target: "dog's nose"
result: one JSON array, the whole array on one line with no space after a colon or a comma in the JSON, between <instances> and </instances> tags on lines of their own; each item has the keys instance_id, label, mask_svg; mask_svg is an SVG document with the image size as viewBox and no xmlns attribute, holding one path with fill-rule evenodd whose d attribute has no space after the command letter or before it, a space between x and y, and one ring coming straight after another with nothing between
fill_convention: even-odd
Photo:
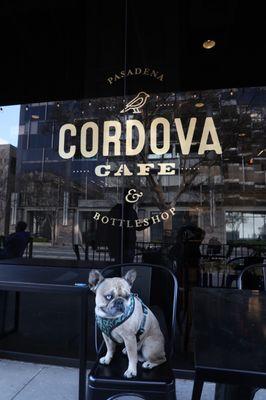
<instances>
[{"instance_id":1,"label":"dog's nose","mask_svg":"<svg viewBox=\"0 0 266 400\"><path fill-rule=\"evenodd\" d=\"M124 304L123 299L117 299L115 302L115 304L116 308L122 310L124 308Z\"/></svg>"}]
</instances>

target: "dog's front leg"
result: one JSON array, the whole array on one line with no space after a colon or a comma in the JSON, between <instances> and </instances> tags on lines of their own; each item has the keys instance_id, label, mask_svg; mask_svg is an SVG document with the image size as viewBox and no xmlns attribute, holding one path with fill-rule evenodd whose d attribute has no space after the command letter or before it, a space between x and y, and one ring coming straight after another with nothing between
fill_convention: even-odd
<instances>
[{"instance_id":1,"label":"dog's front leg","mask_svg":"<svg viewBox=\"0 0 266 400\"><path fill-rule=\"evenodd\" d=\"M137 375L137 363L138 359L137 350L137 345L136 336L134 335L135 336L131 335L124 339L125 346L127 355L129 360L128 369L125 371L124 376L128 378L131 378Z\"/></svg>"},{"instance_id":2,"label":"dog's front leg","mask_svg":"<svg viewBox=\"0 0 266 400\"><path fill-rule=\"evenodd\" d=\"M113 357L115 350L116 346L115 342L111 340L108 336L103 333L102 333L107 349L105 356L101 357L99 361L102 364L106 364L106 365L110 364L111 361Z\"/></svg>"}]
</instances>

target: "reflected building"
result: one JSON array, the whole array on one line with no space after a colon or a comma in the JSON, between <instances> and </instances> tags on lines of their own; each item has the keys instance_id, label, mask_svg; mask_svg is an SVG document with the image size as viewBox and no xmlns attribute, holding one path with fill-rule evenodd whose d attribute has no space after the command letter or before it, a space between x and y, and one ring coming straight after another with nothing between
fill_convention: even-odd
<instances>
[{"instance_id":1,"label":"reflected building","mask_svg":"<svg viewBox=\"0 0 266 400\"><path fill-rule=\"evenodd\" d=\"M11 195L15 188L16 157L16 148L9 144L0 144L0 235L6 236L9 232L10 213L11 207Z\"/></svg>"},{"instance_id":2,"label":"reflected building","mask_svg":"<svg viewBox=\"0 0 266 400\"><path fill-rule=\"evenodd\" d=\"M265 133L266 88L249 88L243 89L205 91L201 93L176 93L151 94L140 114L121 114L124 104L122 97L115 97L74 101L39 103L21 106L19 139L17 152L16 199L16 218L27 220L33 233L55 243L85 242L95 236L96 224L92 217L96 211L108 212L113 205L121 201L121 187L134 187L145 193L136 206L140 218L149 217L171 207L176 207L176 215L170 220L152 226L144 231L138 233L138 241L153 241L172 240L181 224L184 211L197 217L198 225L206 231L205 242L215 236L222 244L232 239L265 239L266 229L266 183L265 166L266 162ZM122 125L121 147L125 146L125 132L123 128L125 121L134 118L140 120L145 128L146 140L143 151L135 156L114 156L114 150L111 145L108 156L102 156L102 133L104 121L120 121ZM170 147L164 155L156 155L151 150L149 140L151 120L157 117L166 118L170 123ZM80 151L80 129L88 121L94 121L99 127L99 151L93 158L85 158ZM222 148L222 155L210 151L199 157L198 152L204 122L207 117L212 117ZM182 153L173 118L180 118L186 135L191 117L197 118L189 156ZM78 134L74 137L67 136L66 147L76 146L75 155L70 159L61 158L58 152L60 127L67 123L75 124ZM168 162L175 164L174 175L158 176L159 164ZM137 163L153 163L149 176L137 176ZM132 174L123 178L115 175L121 163L126 163ZM94 169L99 165L109 165L111 173L107 176L97 176ZM163 146L163 132L158 128L157 137L158 147ZM104 231L98 225L97 234L104 242ZM133 144L137 137L133 131ZM88 140L87 147L91 148L92 144Z\"/></svg>"}]
</instances>

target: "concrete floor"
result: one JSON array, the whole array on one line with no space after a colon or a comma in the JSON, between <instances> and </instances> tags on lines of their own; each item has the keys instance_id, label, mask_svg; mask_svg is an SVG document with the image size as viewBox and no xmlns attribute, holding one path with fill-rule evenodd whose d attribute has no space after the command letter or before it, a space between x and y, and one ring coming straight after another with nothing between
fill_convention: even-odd
<instances>
[{"instance_id":1,"label":"concrete floor","mask_svg":"<svg viewBox=\"0 0 266 400\"><path fill-rule=\"evenodd\" d=\"M0 360L0 400L78 400L78 370L74 368L59 367L55 366L27 363L6 360ZM176 385L177 399L184 400L190 400L193 386L193 382L185 380L177 380ZM214 384L205 383L201 400L214 400ZM260 390L256 395L255 400L266 400L266 390Z\"/></svg>"}]
</instances>

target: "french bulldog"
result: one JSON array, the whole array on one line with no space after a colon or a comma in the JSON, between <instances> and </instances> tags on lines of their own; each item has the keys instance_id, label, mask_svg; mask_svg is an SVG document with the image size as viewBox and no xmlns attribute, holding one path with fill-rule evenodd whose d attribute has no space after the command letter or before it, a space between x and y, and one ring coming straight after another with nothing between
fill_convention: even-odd
<instances>
[{"instance_id":1,"label":"french bulldog","mask_svg":"<svg viewBox=\"0 0 266 400\"><path fill-rule=\"evenodd\" d=\"M131 288L135 280L137 275L136 271L132 269L127 272L124 277L104 278L98 270L92 270L89 275L89 287L95 294L95 313L97 323L101 330L106 345L107 351L105 355L99 359L101 364L110 364L115 352L116 344L124 344L123 353L128 355L128 367L124 374L125 378L131 378L137 376L137 361L142 362L142 368L151 369L165 362L166 360L164 345L164 337L160 329L159 323L150 309L147 308L137 296L131 293Z\"/></svg>"}]
</instances>

